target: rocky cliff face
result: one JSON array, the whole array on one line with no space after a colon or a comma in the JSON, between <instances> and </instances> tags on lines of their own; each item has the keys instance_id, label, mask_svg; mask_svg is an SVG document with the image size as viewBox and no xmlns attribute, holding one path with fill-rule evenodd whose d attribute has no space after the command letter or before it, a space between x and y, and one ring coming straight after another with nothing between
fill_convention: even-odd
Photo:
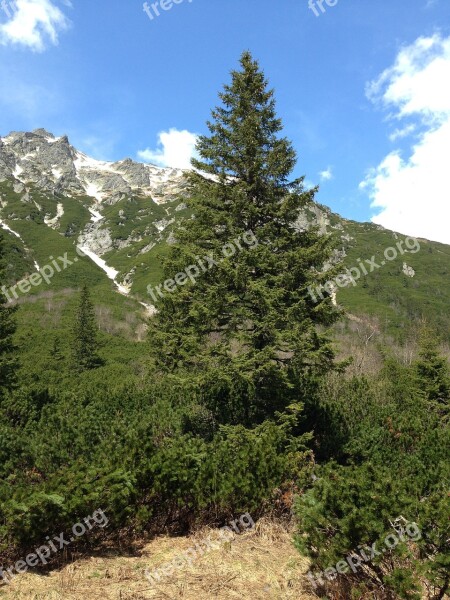
<instances>
[{"instance_id":1,"label":"rocky cliff face","mask_svg":"<svg viewBox=\"0 0 450 600\"><path fill-rule=\"evenodd\" d=\"M163 203L175 197L184 187L183 171L179 169L164 168L135 162L129 158L116 162L106 162L93 159L73 147L66 136L58 138L43 129L38 129L32 132L13 132L5 137L0 137L0 182L12 178L19 184L25 185L33 184L40 189L48 192L64 194L69 196L84 195L91 196L100 203L113 204L125 196L131 194L149 196L157 203Z\"/></svg>"}]
</instances>

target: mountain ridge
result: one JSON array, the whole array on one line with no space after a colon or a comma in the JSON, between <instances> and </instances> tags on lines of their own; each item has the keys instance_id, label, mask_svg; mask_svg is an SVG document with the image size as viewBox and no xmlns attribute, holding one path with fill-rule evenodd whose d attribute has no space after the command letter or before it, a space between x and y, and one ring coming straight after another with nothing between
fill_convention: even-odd
<instances>
[{"instance_id":1,"label":"mountain ridge","mask_svg":"<svg viewBox=\"0 0 450 600\"><path fill-rule=\"evenodd\" d=\"M164 201L171 193L170 185L182 179L183 173L182 169L165 168L154 165L136 162L129 158L113 162L97 160L76 149L71 145L67 136L56 137L51 133L42 128L29 132L11 132L6 136L0 138L0 180L11 177L24 185L34 183L41 189L59 193L87 195L93 197L100 203L105 200L110 203L119 200L125 194L140 193ZM176 194L179 189L173 189Z\"/></svg>"},{"instance_id":2,"label":"mountain ridge","mask_svg":"<svg viewBox=\"0 0 450 600\"><path fill-rule=\"evenodd\" d=\"M88 156L71 145L67 136L56 137L43 128L30 132L12 132L0 139L0 226L9 232L11 246L9 276L11 284L18 281L49 262L51 256L84 252L91 264L81 261L68 272L58 273L51 281L52 290L70 287L87 275L93 285L101 285L137 299L152 310L146 286L162 283L161 259L175 239L174 230L182 220L191 218L192 214L186 202L187 188L183 170L159 167L136 162L128 158L115 162L99 161ZM334 285L333 289L338 301L357 315L374 315L399 327L421 311L448 327L446 308L450 302L450 290L446 280L450 271L450 247L421 239L421 246L426 252L399 254L398 260L362 277L359 286L340 289ZM346 219L317 203L313 203L298 217L297 226L300 231L314 223L324 232L336 235L339 247L336 257L346 269L354 268L364 260L370 260L390 247L395 248L403 236L371 223L360 223ZM430 303L430 289L435 292Z\"/></svg>"}]
</instances>

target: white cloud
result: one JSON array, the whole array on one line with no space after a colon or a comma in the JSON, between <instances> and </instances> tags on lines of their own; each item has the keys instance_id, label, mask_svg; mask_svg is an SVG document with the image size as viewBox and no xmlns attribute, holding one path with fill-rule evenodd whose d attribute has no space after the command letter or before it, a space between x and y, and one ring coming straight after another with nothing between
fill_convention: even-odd
<instances>
[{"instance_id":1,"label":"white cloud","mask_svg":"<svg viewBox=\"0 0 450 600\"><path fill-rule=\"evenodd\" d=\"M416 142L410 149L408 158L403 156L400 150L396 150L387 155L376 168L372 169L360 186L368 192L372 202L371 206L381 211L371 220L385 227L406 234L430 239L450 244L450 189L448 185L448 159L450 152L450 39L435 35L428 38L420 38L400 51L393 66L385 71L378 79L368 85L367 93L370 98L391 111L390 117L399 121L414 118L421 131ZM402 129L398 129L390 135L392 142L410 134L414 125L410 123Z\"/></svg>"},{"instance_id":2,"label":"white cloud","mask_svg":"<svg viewBox=\"0 0 450 600\"><path fill-rule=\"evenodd\" d=\"M413 133L416 129L416 124L409 124L404 127L400 128L398 128L388 136L391 142L394 142L398 140L406 137Z\"/></svg>"},{"instance_id":3,"label":"white cloud","mask_svg":"<svg viewBox=\"0 0 450 600\"><path fill-rule=\"evenodd\" d=\"M172 127L169 131L163 131L158 134L158 147L156 150L146 149L138 152L138 155L142 160L154 163L160 166L187 169L191 168L190 161L191 157L196 156L195 147L197 139L197 135L186 130L180 131Z\"/></svg>"},{"instance_id":4,"label":"white cloud","mask_svg":"<svg viewBox=\"0 0 450 600\"><path fill-rule=\"evenodd\" d=\"M319 172L319 175L322 181L328 181L332 179L333 179L332 167L328 167L326 170Z\"/></svg>"},{"instance_id":5,"label":"white cloud","mask_svg":"<svg viewBox=\"0 0 450 600\"><path fill-rule=\"evenodd\" d=\"M0 44L5 45L21 45L29 48L34 51L41 52L45 50L46 42L49 41L56 46L58 42L58 33L68 28L70 22L61 10L50 0L3 0L0 4L4 13L9 17L8 21L0 26ZM66 0L64 4L69 7L71 3Z\"/></svg>"}]
</instances>

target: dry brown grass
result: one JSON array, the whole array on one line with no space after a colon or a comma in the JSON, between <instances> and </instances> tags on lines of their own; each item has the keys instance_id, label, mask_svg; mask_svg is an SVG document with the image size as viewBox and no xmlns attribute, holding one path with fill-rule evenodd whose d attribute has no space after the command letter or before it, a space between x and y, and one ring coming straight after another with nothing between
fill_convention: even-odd
<instances>
[{"instance_id":1,"label":"dry brown grass","mask_svg":"<svg viewBox=\"0 0 450 600\"><path fill-rule=\"evenodd\" d=\"M143 547L139 556L91 557L80 560L48 575L29 574L18 575L9 586L0 586L0 598L23 600L165 600L169 599L198 600L288 600L313 600L317 598L308 594L304 574L307 570L307 563L298 553L292 543L292 532L282 525L261 519L253 530L248 531L197 559L192 565L177 571L152 586L144 574L145 569L157 568L210 535L212 530L205 529L190 537L179 538L159 537Z\"/></svg>"}]
</instances>

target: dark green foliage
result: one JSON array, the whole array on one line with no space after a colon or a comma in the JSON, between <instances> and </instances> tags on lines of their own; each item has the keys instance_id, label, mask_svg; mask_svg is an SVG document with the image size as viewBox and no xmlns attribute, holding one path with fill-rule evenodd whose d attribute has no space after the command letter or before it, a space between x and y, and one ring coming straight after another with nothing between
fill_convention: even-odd
<instances>
[{"instance_id":1,"label":"dark green foliage","mask_svg":"<svg viewBox=\"0 0 450 600\"><path fill-rule=\"evenodd\" d=\"M2 456L0 494L0 547L16 554L54 534L67 529L100 506L110 519L109 534L125 526L152 531L171 529L182 530L215 514L215 519L252 510L255 515L271 500L274 490L286 483L305 476L312 465L311 454L307 449L308 435L300 438L292 434L301 408L293 406L288 415L280 416L277 422L265 422L254 430L247 430L243 427L223 427L209 438L183 433L184 424L197 410L184 389L169 381L154 381L148 392L122 387L112 390L103 388L104 398L95 387L75 385L41 402L23 395L21 402L29 417L19 419L3 410L2 415L6 444L1 446ZM13 436L12 418L16 423Z\"/></svg>"},{"instance_id":2,"label":"dark green foliage","mask_svg":"<svg viewBox=\"0 0 450 600\"><path fill-rule=\"evenodd\" d=\"M195 283L189 281L161 299L151 333L155 358L163 371L184 371L191 380L196 379L207 406L221 422L254 425L302 398L302 386L333 368L334 355L329 339L317 327L330 325L339 317L328 296L315 304L307 289L326 277L319 273L332 254L330 237L319 235L316 228L300 231L297 222L300 210L312 202L316 190L305 191L302 178L290 182L289 177L297 159L289 140L279 136L283 124L276 116L273 91L267 89L267 82L256 61L246 51L241 58L241 70L232 72L232 81L220 95L223 105L213 110L213 121L208 123L211 136L201 136L198 143L199 160L193 160L193 165L200 171L189 174L189 205L195 216L176 231L177 241L164 264L164 277L171 279L191 265L198 265L198 257L212 256L218 264L198 275Z\"/></svg>"},{"instance_id":3,"label":"dark green foliage","mask_svg":"<svg viewBox=\"0 0 450 600\"><path fill-rule=\"evenodd\" d=\"M245 510L256 513L271 497L275 489L285 482L304 477L312 465L310 452L306 446L310 436L297 437L292 435L292 427L296 421L297 408L293 407L293 422L281 417L278 423L267 421L251 431L241 426L222 426L210 443L199 437L185 436L167 441L161 449L155 452L148 476L153 482L151 495L155 506L164 506L173 520L181 512L196 516L213 508L219 515L230 511L235 514Z\"/></svg>"},{"instance_id":4,"label":"dark green foliage","mask_svg":"<svg viewBox=\"0 0 450 600\"><path fill-rule=\"evenodd\" d=\"M90 299L89 290L85 284L82 289L78 308L75 317L73 327L72 354L72 362L74 369L80 372L99 367L100 361L97 351L98 346L96 336L96 328L93 305Z\"/></svg>"},{"instance_id":5,"label":"dark green foliage","mask_svg":"<svg viewBox=\"0 0 450 600\"><path fill-rule=\"evenodd\" d=\"M299 518L300 530L297 539L299 548L311 556L313 563L312 572L332 567L363 545L383 547L386 536L393 532L392 524L399 516L417 525L421 532L421 539L405 542L364 564L364 568L340 577L326 586L328 598L338 598L343 589L350 597L363 598L365 593L385 593L380 598L421 598L421 579L425 577L430 587L430 599L448 586L449 546L449 510L448 484L450 480L450 431L421 382L415 377L416 367L404 368L390 358L378 380L333 381L325 387L317 411L318 449L323 458L335 459L317 469L315 485L298 500L296 512ZM438 363L438 355L433 353L433 364Z\"/></svg>"},{"instance_id":6,"label":"dark green foliage","mask_svg":"<svg viewBox=\"0 0 450 600\"><path fill-rule=\"evenodd\" d=\"M448 418L449 405L450 401L450 377L447 359L439 354L438 339L428 327L424 327L421 333L419 357L415 365L417 384L432 408L440 412L444 418Z\"/></svg>"},{"instance_id":7,"label":"dark green foliage","mask_svg":"<svg viewBox=\"0 0 450 600\"><path fill-rule=\"evenodd\" d=\"M218 425L213 413L203 405L199 404L194 404L186 414L183 419L183 433L190 434L200 437L210 442L218 428Z\"/></svg>"},{"instance_id":8,"label":"dark green foliage","mask_svg":"<svg viewBox=\"0 0 450 600\"><path fill-rule=\"evenodd\" d=\"M16 350L13 339L13 336L16 330L16 324L14 317L15 308L8 305L7 299L0 289L0 400L6 391L11 390L14 386L16 382L18 364ZM2 232L0 230L0 288L6 283L4 257L4 240Z\"/></svg>"}]
</instances>

